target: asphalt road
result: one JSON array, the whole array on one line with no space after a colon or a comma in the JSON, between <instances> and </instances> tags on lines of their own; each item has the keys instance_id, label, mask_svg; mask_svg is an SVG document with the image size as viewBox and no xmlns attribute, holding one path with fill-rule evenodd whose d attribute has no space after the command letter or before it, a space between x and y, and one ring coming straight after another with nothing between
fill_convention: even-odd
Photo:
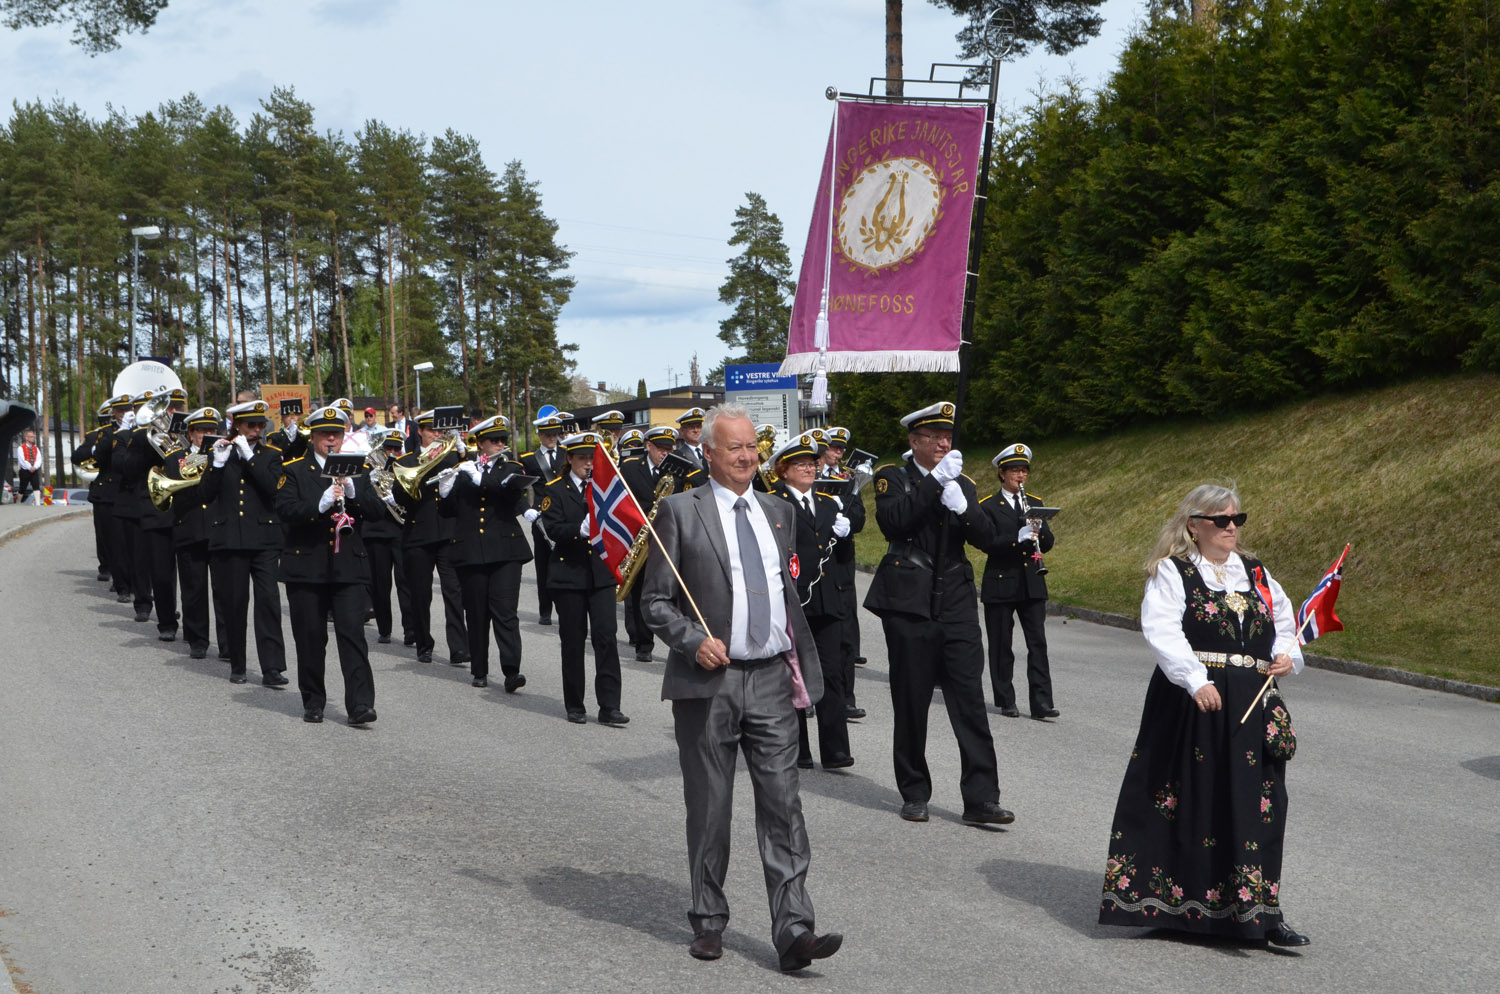
<instances>
[{"instance_id":1,"label":"asphalt road","mask_svg":"<svg viewBox=\"0 0 1500 994\"><path fill-rule=\"evenodd\" d=\"M725 958L710 964L690 959L681 788L667 705L659 701L660 663L625 662L624 729L564 722L555 630L537 626L531 585L522 602L527 688L515 695L469 687L467 672L371 641L380 720L364 730L346 726L335 702L324 725L304 725L297 693L228 683L226 662L189 660L183 643L162 645L94 580L86 516L46 525L0 545L0 610L7 647L0 659L0 954L25 994L282 992L717 991L828 989L852 991L1150 991L1235 987L1282 991L1494 991L1496 980L1494 897L1500 873L1500 710L1476 700L1311 670L1285 685L1301 741L1288 775L1291 803L1283 897L1290 921L1314 940L1299 954L1095 925L1110 817L1152 664L1139 634L1049 618L1059 721L992 718L1012 827L994 831L960 824L956 752L940 703L933 714L934 819L926 825L900 822L889 754L890 711L879 625L867 615L858 699L871 715L851 731L856 767L802 776L819 929L845 933L844 951L800 976L778 974L755 847L749 783L739 779Z\"/></svg>"}]
</instances>

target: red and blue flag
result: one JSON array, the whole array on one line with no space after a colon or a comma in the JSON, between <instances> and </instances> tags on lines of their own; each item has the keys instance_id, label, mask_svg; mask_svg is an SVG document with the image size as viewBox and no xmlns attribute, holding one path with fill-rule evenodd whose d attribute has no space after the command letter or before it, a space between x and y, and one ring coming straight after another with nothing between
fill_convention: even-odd
<instances>
[{"instance_id":1,"label":"red and blue flag","mask_svg":"<svg viewBox=\"0 0 1500 994\"><path fill-rule=\"evenodd\" d=\"M1335 607L1342 580L1342 566L1351 546L1347 545L1336 561L1327 571L1298 610L1297 616L1299 645L1305 645L1328 632L1344 630L1344 626L1335 613Z\"/></svg>"},{"instance_id":2,"label":"red and blue flag","mask_svg":"<svg viewBox=\"0 0 1500 994\"><path fill-rule=\"evenodd\" d=\"M645 518L604 446L596 446L588 496L590 519L590 543L602 562L610 569L618 584L622 579L620 568L637 534L644 525Z\"/></svg>"}]
</instances>

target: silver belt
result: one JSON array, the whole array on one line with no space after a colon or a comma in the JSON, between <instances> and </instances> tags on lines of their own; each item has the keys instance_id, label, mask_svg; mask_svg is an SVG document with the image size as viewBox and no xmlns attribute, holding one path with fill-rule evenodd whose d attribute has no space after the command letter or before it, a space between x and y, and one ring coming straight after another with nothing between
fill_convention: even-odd
<instances>
[{"instance_id":1,"label":"silver belt","mask_svg":"<svg viewBox=\"0 0 1500 994\"><path fill-rule=\"evenodd\" d=\"M1231 654L1195 651L1195 655L1200 662L1210 667L1238 666L1248 668L1253 668L1263 673L1268 672L1271 665L1269 661L1261 660L1251 655Z\"/></svg>"}]
</instances>

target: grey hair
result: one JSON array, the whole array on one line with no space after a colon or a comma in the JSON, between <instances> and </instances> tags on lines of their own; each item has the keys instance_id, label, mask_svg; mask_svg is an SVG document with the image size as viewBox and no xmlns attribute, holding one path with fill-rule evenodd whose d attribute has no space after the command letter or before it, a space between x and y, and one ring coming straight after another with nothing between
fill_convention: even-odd
<instances>
[{"instance_id":1,"label":"grey hair","mask_svg":"<svg viewBox=\"0 0 1500 994\"><path fill-rule=\"evenodd\" d=\"M718 420L744 420L753 422L750 412L743 404L735 403L722 403L708 409L705 415L700 443L705 448L714 448L714 430Z\"/></svg>"},{"instance_id":2,"label":"grey hair","mask_svg":"<svg viewBox=\"0 0 1500 994\"><path fill-rule=\"evenodd\" d=\"M1217 513L1233 506L1237 511L1244 509L1234 482L1226 484L1200 484L1186 495L1172 517L1163 528L1146 563L1147 578L1154 577L1161 561L1171 557L1184 558L1197 550L1187 525L1192 515ZM1249 551L1240 546L1239 552L1248 555Z\"/></svg>"}]
</instances>

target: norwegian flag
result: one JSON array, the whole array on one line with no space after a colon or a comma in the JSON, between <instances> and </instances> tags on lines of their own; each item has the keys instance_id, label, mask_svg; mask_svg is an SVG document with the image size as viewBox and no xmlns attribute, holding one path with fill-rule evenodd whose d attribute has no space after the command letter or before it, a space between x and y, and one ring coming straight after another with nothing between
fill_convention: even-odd
<instances>
[{"instance_id":1,"label":"norwegian flag","mask_svg":"<svg viewBox=\"0 0 1500 994\"><path fill-rule=\"evenodd\" d=\"M1298 610L1297 616L1299 645L1305 645L1327 632L1344 630L1344 626L1334 612L1342 578L1342 565L1351 547L1347 545L1336 561L1324 575Z\"/></svg>"},{"instance_id":2,"label":"norwegian flag","mask_svg":"<svg viewBox=\"0 0 1500 994\"><path fill-rule=\"evenodd\" d=\"M616 466L603 445L599 445L595 449L588 499L590 518L590 542L600 560L608 566L618 582L622 580L620 567L637 534L644 525L645 518L618 472Z\"/></svg>"}]
</instances>

